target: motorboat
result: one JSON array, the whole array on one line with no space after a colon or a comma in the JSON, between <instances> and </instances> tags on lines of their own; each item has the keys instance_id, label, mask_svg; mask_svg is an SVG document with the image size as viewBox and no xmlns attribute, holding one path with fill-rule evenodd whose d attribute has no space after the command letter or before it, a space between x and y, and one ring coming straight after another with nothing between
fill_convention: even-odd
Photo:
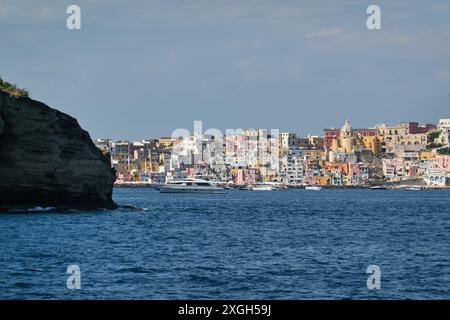
<instances>
[{"instance_id":1,"label":"motorboat","mask_svg":"<svg viewBox=\"0 0 450 320\"><path fill-rule=\"evenodd\" d=\"M378 186L373 186L369 188L372 190L386 190L386 186L382 185L376 185Z\"/></svg>"},{"instance_id":2,"label":"motorboat","mask_svg":"<svg viewBox=\"0 0 450 320\"><path fill-rule=\"evenodd\" d=\"M406 189L406 190L413 191L419 191L422 189L419 187L409 187L407 188Z\"/></svg>"},{"instance_id":3,"label":"motorboat","mask_svg":"<svg viewBox=\"0 0 450 320\"><path fill-rule=\"evenodd\" d=\"M255 185L251 186L251 190L254 191L272 191L274 189L272 185L267 185L261 184L263 185Z\"/></svg>"},{"instance_id":4,"label":"motorboat","mask_svg":"<svg viewBox=\"0 0 450 320\"><path fill-rule=\"evenodd\" d=\"M224 188L220 187L213 183L213 182L201 179L186 179L188 180L172 181L159 186L158 190L162 193L225 193Z\"/></svg>"},{"instance_id":5,"label":"motorboat","mask_svg":"<svg viewBox=\"0 0 450 320\"><path fill-rule=\"evenodd\" d=\"M320 186L306 186L305 189L306 190L318 191L322 190L322 187Z\"/></svg>"}]
</instances>

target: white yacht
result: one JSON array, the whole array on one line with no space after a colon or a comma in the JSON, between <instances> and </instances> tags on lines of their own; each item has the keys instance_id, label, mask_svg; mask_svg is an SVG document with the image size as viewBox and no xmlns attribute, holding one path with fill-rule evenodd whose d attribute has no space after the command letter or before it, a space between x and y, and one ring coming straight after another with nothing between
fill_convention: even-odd
<instances>
[{"instance_id":1,"label":"white yacht","mask_svg":"<svg viewBox=\"0 0 450 320\"><path fill-rule=\"evenodd\" d=\"M274 189L272 185L266 185L262 184L260 185L255 185L251 186L251 190L254 191L272 191Z\"/></svg>"},{"instance_id":2,"label":"white yacht","mask_svg":"<svg viewBox=\"0 0 450 320\"><path fill-rule=\"evenodd\" d=\"M421 188L419 187L409 187L407 188L406 189L406 190L413 191L421 191Z\"/></svg>"},{"instance_id":3,"label":"white yacht","mask_svg":"<svg viewBox=\"0 0 450 320\"><path fill-rule=\"evenodd\" d=\"M370 187L371 190L386 190L386 186L382 185L378 185Z\"/></svg>"},{"instance_id":4,"label":"white yacht","mask_svg":"<svg viewBox=\"0 0 450 320\"><path fill-rule=\"evenodd\" d=\"M186 179L188 180L175 181L169 182L158 187L158 190L162 193L225 193L223 188L216 185L212 182L206 180L198 179Z\"/></svg>"},{"instance_id":5,"label":"white yacht","mask_svg":"<svg viewBox=\"0 0 450 320\"><path fill-rule=\"evenodd\" d=\"M307 186L306 185L305 190L309 190L318 191L322 190L322 187L318 186Z\"/></svg>"}]
</instances>

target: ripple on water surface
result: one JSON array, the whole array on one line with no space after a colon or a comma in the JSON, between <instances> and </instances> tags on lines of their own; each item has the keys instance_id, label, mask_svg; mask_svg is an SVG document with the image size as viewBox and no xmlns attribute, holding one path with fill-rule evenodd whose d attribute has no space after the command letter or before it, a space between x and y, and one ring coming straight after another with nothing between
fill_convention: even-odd
<instances>
[{"instance_id":1,"label":"ripple on water surface","mask_svg":"<svg viewBox=\"0 0 450 320\"><path fill-rule=\"evenodd\" d=\"M58 212L54 210L0 215L0 299L172 299L313 299L317 298L334 299L450 299L450 250L448 246L450 231L450 190L412 192L397 190L375 191L367 190L323 190L319 192L292 190L277 192L253 192L232 190L225 195L161 194L152 189L115 189L114 198L120 205L118 209L89 212ZM66 269L71 264L80 265L82 290L68 290ZM367 267L374 264L381 268L382 289L372 291L367 289Z\"/></svg>"}]
</instances>

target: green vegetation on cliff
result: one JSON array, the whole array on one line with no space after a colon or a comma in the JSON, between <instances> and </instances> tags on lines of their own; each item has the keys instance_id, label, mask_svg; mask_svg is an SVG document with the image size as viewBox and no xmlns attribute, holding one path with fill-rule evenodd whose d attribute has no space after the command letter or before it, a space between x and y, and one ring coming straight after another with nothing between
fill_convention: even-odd
<instances>
[{"instance_id":1,"label":"green vegetation on cliff","mask_svg":"<svg viewBox=\"0 0 450 320\"><path fill-rule=\"evenodd\" d=\"M437 153L440 155L450 155L450 147L445 147L447 148L442 148L437 150Z\"/></svg>"},{"instance_id":2,"label":"green vegetation on cliff","mask_svg":"<svg viewBox=\"0 0 450 320\"><path fill-rule=\"evenodd\" d=\"M20 88L15 84L12 84L6 81L2 80L1 75L0 78L0 90L2 90L5 92L6 92L12 96L17 98L22 97L29 97L29 93L26 89Z\"/></svg>"},{"instance_id":3,"label":"green vegetation on cliff","mask_svg":"<svg viewBox=\"0 0 450 320\"><path fill-rule=\"evenodd\" d=\"M428 142L433 143L434 143L435 138L436 139L440 136L440 132L438 131L434 131L436 132L429 132L427 136L428 136Z\"/></svg>"}]
</instances>

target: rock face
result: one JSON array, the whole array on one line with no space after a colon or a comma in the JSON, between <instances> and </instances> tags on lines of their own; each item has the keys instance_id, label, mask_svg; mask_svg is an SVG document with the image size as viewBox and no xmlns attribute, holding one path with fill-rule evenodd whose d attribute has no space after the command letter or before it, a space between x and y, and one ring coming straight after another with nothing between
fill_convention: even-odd
<instances>
[{"instance_id":1,"label":"rock face","mask_svg":"<svg viewBox=\"0 0 450 320\"><path fill-rule=\"evenodd\" d=\"M39 206L48 207L86 209L101 208L115 208L115 204L112 200L112 192L115 176L110 164L110 158L95 147L88 133L79 126L77 120L40 102L25 98L15 98L0 90L0 211L27 208Z\"/></svg>"}]
</instances>

